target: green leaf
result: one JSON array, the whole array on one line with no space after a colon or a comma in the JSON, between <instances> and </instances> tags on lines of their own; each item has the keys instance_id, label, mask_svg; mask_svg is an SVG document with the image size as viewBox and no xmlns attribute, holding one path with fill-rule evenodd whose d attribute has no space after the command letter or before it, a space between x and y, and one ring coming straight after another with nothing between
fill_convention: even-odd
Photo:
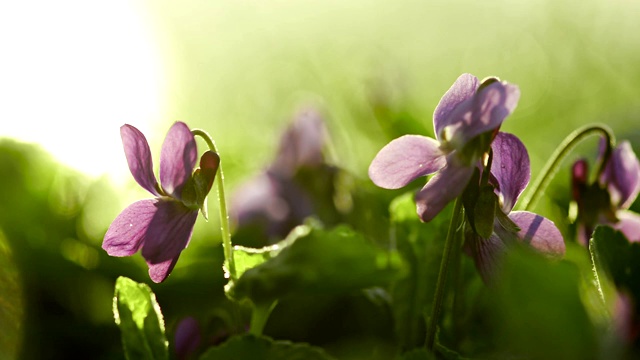
<instances>
[{"instance_id":1,"label":"green leaf","mask_svg":"<svg viewBox=\"0 0 640 360\"><path fill-rule=\"evenodd\" d=\"M630 292L635 299L640 299L640 243L635 242L631 242L620 232L608 226L597 226L590 242L590 250L593 255L595 271L600 280L604 280L603 275L608 277L615 284L616 288L625 290Z\"/></svg>"},{"instance_id":2,"label":"green leaf","mask_svg":"<svg viewBox=\"0 0 640 360\"><path fill-rule=\"evenodd\" d=\"M531 358L578 359L592 358L596 351L596 331L583 303L580 291L580 273L575 264L565 261L552 261L526 248L512 247L506 254L500 276L496 278L495 289L492 298L492 321L497 327L494 339L505 339L497 342L498 350L502 352L519 354Z\"/></svg>"},{"instance_id":3,"label":"green leaf","mask_svg":"<svg viewBox=\"0 0 640 360\"><path fill-rule=\"evenodd\" d=\"M392 200L390 207L390 214L392 222L391 237L408 268L405 276L395 282L391 290L392 308L395 320L395 332L401 349L411 349L422 345L425 338L425 325L424 316L425 310L430 309L440 264L444 241L447 232L450 208L443 210L443 216L439 216L427 223L421 222L417 216L413 193L407 193Z\"/></svg>"},{"instance_id":4,"label":"green leaf","mask_svg":"<svg viewBox=\"0 0 640 360\"><path fill-rule=\"evenodd\" d=\"M311 231L312 225L301 225L294 228L285 239L276 244L257 249L240 246L234 246L233 256L235 261L236 271L236 276L239 278L248 270L255 267L276 256L285 248L294 242L300 237L307 235ZM228 284L225 287L225 292L231 297L235 283L230 279ZM225 273L228 273L228 261L225 260L224 267Z\"/></svg>"},{"instance_id":5,"label":"green leaf","mask_svg":"<svg viewBox=\"0 0 640 360\"><path fill-rule=\"evenodd\" d=\"M298 344L287 341L275 341L269 337L250 335L250 334L232 338L220 346L211 348L200 357L200 360L239 359L264 360L332 360L334 358L324 352L322 349L305 344Z\"/></svg>"},{"instance_id":6,"label":"green leaf","mask_svg":"<svg viewBox=\"0 0 640 360\"><path fill-rule=\"evenodd\" d=\"M431 352L423 348L418 348L420 349L415 349L404 353L396 359L401 360L434 360L438 358Z\"/></svg>"},{"instance_id":7,"label":"green leaf","mask_svg":"<svg viewBox=\"0 0 640 360\"><path fill-rule=\"evenodd\" d=\"M229 295L236 299L249 298L255 303L262 303L297 294L328 294L343 293L359 289L387 284L398 276L404 267L397 253L378 249L359 234L344 225L330 230L311 228L308 233L296 238L294 242L281 250L278 255L253 268L246 270L230 290Z\"/></svg>"},{"instance_id":8,"label":"green leaf","mask_svg":"<svg viewBox=\"0 0 640 360\"><path fill-rule=\"evenodd\" d=\"M127 359L168 359L168 342L165 336L164 320L161 311L154 294L146 284L140 284L126 277L119 277L116 282L113 309L116 324L120 327L125 355Z\"/></svg>"},{"instance_id":9,"label":"green leaf","mask_svg":"<svg viewBox=\"0 0 640 360\"><path fill-rule=\"evenodd\" d=\"M0 229L0 264L3 264L0 268L0 334L0 359L10 359L17 358L22 344L24 321L24 305L22 280L14 259L13 253L2 231Z\"/></svg>"}]
</instances>

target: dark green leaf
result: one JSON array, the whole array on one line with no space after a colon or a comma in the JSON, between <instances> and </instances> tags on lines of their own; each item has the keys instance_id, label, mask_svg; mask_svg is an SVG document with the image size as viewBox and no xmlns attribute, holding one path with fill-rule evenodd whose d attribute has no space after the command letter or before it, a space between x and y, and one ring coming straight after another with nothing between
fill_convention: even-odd
<instances>
[{"instance_id":1,"label":"dark green leaf","mask_svg":"<svg viewBox=\"0 0 640 360\"><path fill-rule=\"evenodd\" d=\"M151 289L145 284L140 284L125 277L119 277L116 282L113 307L115 322L120 326L124 351L127 359L168 359L168 343L165 336L164 320L159 306Z\"/></svg>"},{"instance_id":2,"label":"dark green leaf","mask_svg":"<svg viewBox=\"0 0 640 360\"><path fill-rule=\"evenodd\" d=\"M596 229L590 242L590 250L594 257L595 269L597 274L601 279L603 275L608 276L613 282L618 289L624 289L631 292L635 299L640 299L640 243L628 241L624 234L608 226L598 226Z\"/></svg>"},{"instance_id":3,"label":"dark green leaf","mask_svg":"<svg viewBox=\"0 0 640 360\"><path fill-rule=\"evenodd\" d=\"M391 236L398 250L409 269L405 276L395 282L391 290L396 334L401 349L409 349L421 346L425 338L425 325L424 316L425 310L430 308L433 298L433 294L441 259L444 241L447 232L449 216L448 208L443 211L443 216L439 216L427 223L422 223L417 216L415 203L411 192L395 198L389 207L392 221L392 229Z\"/></svg>"},{"instance_id":4,"label":"dark green leaf","mask_svg":"<svg viewBox=\"0 0 640 360\"><path fill-rule=\"evenodd\" d=\"M573 263L552 261L523 247L512 247L506 255L500 277L496 279L492 310L492 319L497 327L496 339L504 339L496 344L500 347L498 351L535 358L580 359L592 358L596 351L595 329L582 302L580 291L580 274L578 269Z\"/></svg>"},{"instance_id":5,"label":"dark green leaf","mask_svg":"<svg viewBox=\"0 0 640 360\"><path fill-rule=\"evenodd\" d=\"M246 359L257 360L330 360L334 358L325 353L322 349L305 344L298 344L287 341L275 341L267 337L261 336L260 337L249 334L232 338L222 345L210 349L200 357L200 360L242 360Z\"/></svg>"},{"instance_id":6,"label":"dark green leaf","mask_svg":"<svg viewBox=\"0 0 640 360\"><path fill-rule=\"evenodd\" d=\"M416 349L403 353L399 358L398 356L398 360L433 360L437 359L435 355L431 352L430 352L423 348L418 348L420 349Z\"/></svg>"},{"instance_id":7,"label":"dark green leaf","mask_svg":"<svg viewBox=\"0 0 640 360\"><path fill-rule=\"evenodd\" d=\"M268 302L295 294L318 294L341 293L374 286L385 285L397 277L404 267L397 253L378 249L360 235L344 225L330 230L324 230L313 228L307 234L297 238L293 243L285 248L276 256L257 266L245 271L228 294L237 299L249 298L256 303Z\"/></svg>"}]
</instances>

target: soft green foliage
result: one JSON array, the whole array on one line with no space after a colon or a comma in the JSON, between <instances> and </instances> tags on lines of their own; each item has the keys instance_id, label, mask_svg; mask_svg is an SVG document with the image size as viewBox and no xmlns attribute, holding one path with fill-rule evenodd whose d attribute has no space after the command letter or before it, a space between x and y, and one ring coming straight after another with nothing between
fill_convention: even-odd
<instances>
[{"instance_id":1,"label":"soft green foliage","mask_svg":"<svg viewBox=\"0 0 640 360\"><path fill-rule=\"evenodd\" d=\"M200 360L236 359L267 360L330 360L334 358L325 353L322 349L305 344L298 344L287 341L276 341L264 336L245 335L232 338L222 345L211 349L201 356Z\"/></svg>"},{"instance_id":2,"label":"soft green foliage","mask_svg":"<svg viewBox=\"0 0 640 360\"><path fill-rule=\"evenodd\" d=\"M14 260L13 255L1 230L0 231L0 265L0 332L3 334L0 338L0 359L7 359L16 358L22 342L22 333L24 325L24 305L20 274L19 273Z\"/></svg>"},{"instance_id":3,"label":"soft green foliage","mask_svg":"<svg viewBox=\"0 0 640 360\"><path fill-rule=\"evenodd\" d=\"M616 288L630 292L635 299L640 299L640 243L634 242L629 242L623 234L608 226L598 226L595 231L593 237L590 242L590 249L594 257L594 264L596 273L599 279L603 280L610 279L615 284Z\"/></svg>"},{"instance_id":4,"label":"soft green foliage","mask_svg":"<svg viewBox=\"0 0 640 360\"><path fill-rule=\"evenodd\" d=\"M293 243L284 249L275 257L268 260L260 265L245 271L233 289L231 295L237 299L249 298L255 303L267 302L298 294L319 294L342 293L373 286L386 285L400 274L403 269L401 260L397 253L379 249L370 243L359 234L344 225L330 230L314 228L307 234L297 238Z\"/></svg>"},{"instance_id":5,"label":"soft green foliage","mask_svg":"<svg viewBox=\"0 0 640 360\"><path fill-rule=\"evenodd\" d=\"M424 313L430 309L433 298L433 293L440 262L444 240L447 230L447 219L439 217L427 224L420 222L416 212L416 207L413 197L413 193L407 193L395 199L390 206L390 212L392 224L392 237L395 241L398 251L406 262L409 270L404 277L395 282L392 288L393 308L395 319L396 332L401 348L411 348L420 345L424 340L425 335L424 322ZM446 209L442 214L447 214Z\"/></svg>"},{"instance_id":6,"label":"soft green foliage","mask_svg":"<svg viewBox=\"0 0 640 360\"><path fill-rule=\"evenodd\" d=\"M498 348L506 353L516 353L538 358L584 359L593 357L597 347L595 330L582 303L579 290L580 276L577 267L572 263L564 261L557 262L549 260L524 248L513 248L506 258L492 298L491 312L497 332L494 336L499 339Z\"/></svg>"},{"instance_id":7,"label":"soft green foliage","mask_svg":"<svg viewBox=\"0 0 640 360\"><path fill-rule=\"evenodd\" d=\"M119 277L116 282L113 303L115 322L121 328L123 346L127 359L168 359L168 342L165 335L164 319L154 294L146 284L138 283L125 277Z\"/></svg>"}]
</instances>

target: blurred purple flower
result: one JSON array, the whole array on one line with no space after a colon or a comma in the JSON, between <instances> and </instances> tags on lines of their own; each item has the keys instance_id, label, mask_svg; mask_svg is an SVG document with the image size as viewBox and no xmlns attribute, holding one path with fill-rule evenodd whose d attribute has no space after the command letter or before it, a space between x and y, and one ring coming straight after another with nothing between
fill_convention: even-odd
<instances>
[{"instance_id":1,"label":"blurred purple flower","mask_svg":"<svg viewBox=\"0 0 640 360\"><path fill-rule=\"evenodd\" d=\"M162 186L158 183L154 174L150 148L144 135L133 126L125 124L120 129L125 153L131 173L138 184L155 196L155 198L137 201L122 211L112 223L105 234L102 247L112 256L130 256L142 248L141 252L149 267L150 278L156 283L164 281L175 265L182 251L189 243L199 208L203 209L205 199L212 185L219 163L219 156L211 151L204 152L200 160L200 168L193 172L197 158L197 151L195 139L187 125L177 121L170 129L162 145L160 161L160 178Z\"/></svg>"},{"instance_id":2,"label":"blurred purple flower","mask_svg":"<svg viewBox=\"0 0 640 360\"><path fill-rule=\"evenodd\" d=\"M313 201L305 186L312 187L314 192L322 192L330 184L321 182L333 173L332 168L325 163L322 151L326 141L326 129L322 118L316 110L308 108L299 112L281 137L278 151L272 164L257 176L238 187L231 198L231 217L239 229L249 229L258 231L257 236L266 235L269 242L283 239L292 228L303 223L304 219L315 213ZM307 171L311 174L310 179L300 179L300 174ZM260 246L265 244L257 243L251 245Z\"/></svg>"},{"instance_id":3,"label":"blurred purple flower","mask_svg":"<svg viewBox=\"0 0 640 360\"><path fill-rule=\"evenodd\" d=\"M579 159L572 166L572 194L578 208L577 237L582 244L587 245L595 226L599 224L609 225L620 231L631 241L640 241L640 215L628 210L640 191L640 164L628 141L623 141L613 150L597 182L589 185L588 180L589 168L586 159ZM605 146L604 141L600 147L599 158L604 158Z\"/></svg>"},{"instance_id":4,"label":"blurred purple flower","mask_svg":"<svg viewBox=\"0 0 640 360\"><path fill-rule=\"evenodd\" d=\"M480 84L477 78L469 74L463 74L455 82L442 98L435 110L433 122L436 139L418 135L406 135L392 141L379 151L369 167L369 176L376 185L388 189L397 189L405 186L419 177L436 173L416 195L417 211L422 221L430 221L452 200L461 194L471 178L477 163L487 151L492 138L504 120L516 107L520 94L517 86L491 78Z\"/></svg>"},{"instance_id":5,"label":"blurred purple flower","mask_svg":"<svg viewBox=\"0 0 640 360\"><path fill-rule=\"evenodd\" d=\"M542 253L555 258L563 256L565 251L565 245L562 235L553 222L537 214L525 211L512 211L520 195L529 183L530 177L530 163L528 153L523 143L515 136L508 133L500 132L496 136L491 146L492 152L492 159L489 182L493 189L498 206L493 217L493 231L489 237L485 238L472 231L467 233L467 249L470 250L479 271L485 282L490 282L496 271L500 257L506 252L509 246L515 243L524 243Z\"/></svg>"},{"instance_id":6,"label":"blurred purple flower","mask_svg":"<svg viewBox=\"0 0 640 360\"><path fill-rule=\"evenodd\" d=\"M181 360L190 358L195 352L201 343L202 341L202 334L198 323L196 319L190 316L184 318L179 322L175 331L174 341L176 354L177 358Z\"/></svg>"}]
</instances>

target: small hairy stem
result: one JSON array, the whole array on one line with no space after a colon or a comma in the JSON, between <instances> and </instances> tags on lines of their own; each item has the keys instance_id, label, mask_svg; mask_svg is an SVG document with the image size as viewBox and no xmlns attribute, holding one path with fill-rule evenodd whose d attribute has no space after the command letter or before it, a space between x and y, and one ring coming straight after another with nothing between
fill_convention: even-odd
<instances>
[{"instance_id":1,"label":"small hairy stem","mask_svg":"<svg viewBox=\"0 0 640 360\"><path fill-rule=\"evenodd\" d=\"M598 170L597 175L601 174L615 144L615 138L613 133L610 128L603 124L598 124L594 125L588 125L576 130L569 134L557 148L534 183L533 187L528 196L523 200L522 207L525 211L533 208L548 186L551 180L559 168L564 159L576 145L590 135L599 134L603 136L607 141L607 145L604 156Z\"/></svg>"},{"instance_id":2,"label":"small hairy stem","mask_svg":"<svg viewBox=\"0 0 640 360\"><path fill-rule=\"evenodd\" d=\"M428 322L426 335L425 346L428 350L432 351L434 347L435 337L436 331L442 308L445 292L445 288L448 268L454 253L452 250L459 251L459 249L453 244L457 244L455 235L462 220L462 202L461 198L457 198L455 202L454 208L446 239L439 271L431 314Z\"/></svg>"},{"instance_id":3,"label":"small hairy stem","mask_svg":"<svg viewBox=\"0 0 640 360\"><path fill-rule=\"evenodd\" d=\"M227 210L224 186L224 177L222 167L222 159L218 168L218 175L216 179L217 185L217 192L219 205L220 219L220 225L222 236L224 253L225 259L228 265L228 269L230 278L233 281L237 280L237 274L233 254L233 250L230 231L228 210ZM211 136L203 130L197 129L192 129L192 134L195 136L199 136L205 140L211 151L215 152L220 155Z\"/></svg>"},{"instance_id":4,"label":"small hairy stem","mask_svg":"<svg viewBox=\"0 0 640 360\"><path fill-rule=\"evenodd\" d=\"M252 311L250 327L249 332L254 335L261 335L265 325L270 315L270 314L277 304L277 301L272 301L274 302L263 304L255 305Z\"/></svg>"}]
</instances>

